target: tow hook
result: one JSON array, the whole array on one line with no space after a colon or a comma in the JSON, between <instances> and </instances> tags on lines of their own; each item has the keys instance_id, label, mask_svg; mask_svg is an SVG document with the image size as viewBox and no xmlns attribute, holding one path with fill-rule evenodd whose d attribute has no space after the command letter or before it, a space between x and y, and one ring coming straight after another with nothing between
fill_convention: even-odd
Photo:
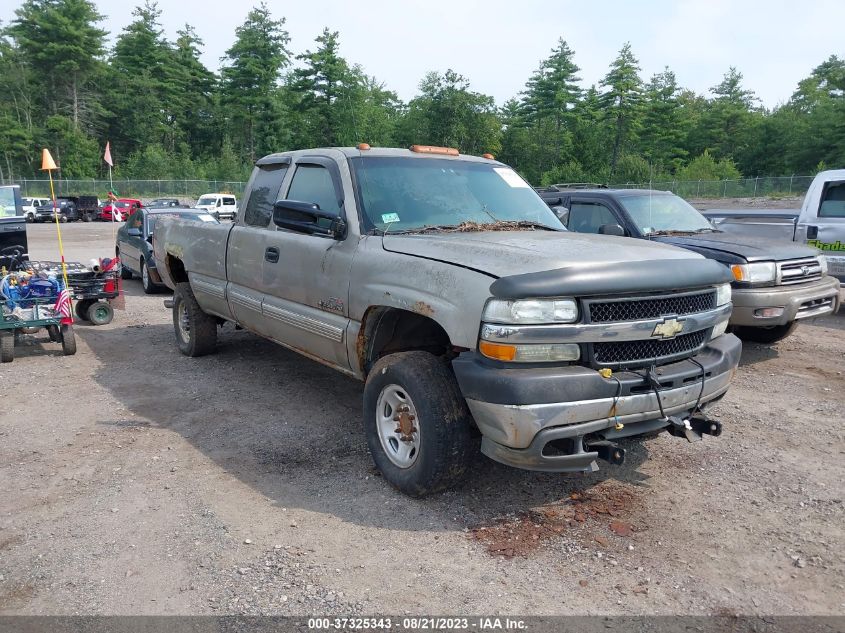
<instances>
[{"instance_id":1,"label":"tow hook","mask_svg":"<svg viewBox=\"0 0 845 633\"><path fill-rule=\"evenodd\" d=\"M704 416L694 416L687 419L682 419L676 416L669 416L668 419L670 423L668 430L670 434L676 437L684 437L690 442L699 441L703 438L700 437L705 434L717 437L722 434L722 424L718 421L710 419Z\"/></svg>"},{"instance_id":2,"label":"tow hook","mask_svg":"<svg viewBox=\"0 0 845 633\"><path fill-rule=\"evenodd\" d=\"M609 440L598 440L587 443L587 450L596 452L599 458L615 465L620 465L624 463L625 457L625 450Z\"/></svg>"}]
</instances>

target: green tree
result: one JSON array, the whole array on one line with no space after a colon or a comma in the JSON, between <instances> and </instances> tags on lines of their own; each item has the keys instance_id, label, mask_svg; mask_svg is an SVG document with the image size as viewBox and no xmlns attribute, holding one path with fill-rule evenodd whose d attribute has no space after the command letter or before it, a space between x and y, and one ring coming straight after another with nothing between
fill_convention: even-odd
<instances>
[{"instance_id":1,"label":"green tree","mask_svg":"<svg viewBox=\"0 0 845 633\"><path fill-rule=\"evenodd\" d=\"M97 70L104 52L103 45L106 32L96 25L103 19L90 0L25 0L22 6L16 10L16 17L9 29L24 57L35 73L40 96L45 102L47 114L70 114L73 124L77 129L91 122L93 117L88 106L94 95L88 83Z\"/></svg>"},{"instance_id":2,"label":"green tree","mask_svg":"<svg viewBox=\"0 0 845 633\"><path fill-rule=\"evenodd\" d=\"M613 129L613 141L610 168L611 178L614 174L620 155L635 140L641 116L642 96L643 90L642 81L639 75L639 63L631 49L630 43L625 43L616 58L612 63L609 71L600 84L605 90L599 98L606 120Z\"/></svg>"},{"instance_id":3,"label":"green tree","mask_svg":"<svg viewBox=\"0 0 845 633\"><path fill-rule=\"evenodd\" d=\"M643 154L655 170L660 171L674 170L681 165L687 153L684 147L686 132L682 115L682 105L678 98L680 90L674 73L667 67L663 72L654 75L645 87L644 110L640 140L640 146Z\"/></svg>"},{"instance_id":4,"label":"green tree","mask_svg":"<svg viewBox=\"0 0 845 633\"><path fill-rule=\"evenodd\" d=\"M493 98L470 90L468 80L449 68L444 74L429 71L420 84L421 94L409 103L408 110L397 125L397 138L401 144L426 144L459 148L463 153L478 154L488 152L497 153L501 145L501 123L497 115Z\"/></svg>"},{"instance_id":5,"label":"green tree","mask_svg":"<svg viewBox=\"0 0 845 633\"><path fill-rule=\"evenodd\" d=\"M236 28L236 42L227 50L223 61L228 64L222 70L221 100L224 110L228 112L228 126L233 140L239 139L239 152L253 162L259 154L278 150L282 142L281 102L278 88L281 71L290 64L290 53L287 48L290 38L284 27L285 19L273 20L266 4L262 2L259 6L252 9L243 24Z\"/></svg>"}]
</instances>

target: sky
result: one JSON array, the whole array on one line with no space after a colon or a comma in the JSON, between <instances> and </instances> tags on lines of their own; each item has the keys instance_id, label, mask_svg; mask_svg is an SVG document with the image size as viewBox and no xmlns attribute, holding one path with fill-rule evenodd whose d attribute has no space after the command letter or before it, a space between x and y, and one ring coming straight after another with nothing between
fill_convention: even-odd
<instances>
[{"instance_id":1,"label":"sky","mask_svg":"<svg viewBox=\"0 0 845 633\"><path fill-rule=\"evenodd\" d=\"M302 2L266 1L275 19L285 17L293 53L315 48L313 39L326 27L340 32L341 54L392 89L405 101L412 99L425 72L452 68L469 79L473 90L493 96L500 105L523 90L526 80L562 37L573 48L583 87L599 83L624 42L629 41L641 67L644 81L668 65L676 74L680 85L706 95L732 65L743 74L745 87L753 90L768 109L788 100L800 80L831 55L845 56L845 40L840 33L845 20L845 3L840 0L675 0L601 0L592 2L571 0L314 0ZM193 25L205 44L203 62L215 71L253 3L216 0L158 0L164 32L170 40L185 23ZM95 0L113 39L132 18L132 9L138 2L123 0ZM8 24L20 2L3 2L0 19Z\"/></svg>"}]
</instances>

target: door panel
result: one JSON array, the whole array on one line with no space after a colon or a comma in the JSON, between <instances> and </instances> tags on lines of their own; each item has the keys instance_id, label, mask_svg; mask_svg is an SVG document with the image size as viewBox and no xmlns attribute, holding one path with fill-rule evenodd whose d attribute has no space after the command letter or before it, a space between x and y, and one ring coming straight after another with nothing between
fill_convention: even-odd
<instances>
[{"instance_id":1,"label":"door panel","mask_svg":"<svg viewBox=\"0 0 845 633\"><path fill-rule=\"evenodd\" d=\"M263 261L261 284L265 291L264 312L271 337L291 347L301 349L342 368L350 368L345 342L345 333L348 323L348 300L349 272L357 244L353 239L338 241L329 237L300 233L271 227L265 247L276 247L279 252L279 262ZM342 192L339 174L333 161L315 158L299 160L288 186L287 199L318 203L323 211L342 213Z\"/></svg>"}]
</instances>

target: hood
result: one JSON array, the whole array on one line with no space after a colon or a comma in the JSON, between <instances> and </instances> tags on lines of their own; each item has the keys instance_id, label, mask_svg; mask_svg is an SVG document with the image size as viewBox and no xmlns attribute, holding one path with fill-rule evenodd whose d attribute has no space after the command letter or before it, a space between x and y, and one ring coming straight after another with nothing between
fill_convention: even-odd
<instances>
[{"instance_id":1,"label":"hood","mask_svg":"<svg viewBox=\"0 0 845 633\"><path fill-rule=\"evenodd\" d=\"M388 235L383 237L383 248L388 251L440 261L475 270L496 277L500 277L547 271L580 264L622 265L637 261L659 261L701 259L695 253L652 242L612 236L601 236L562 232L540 231L500 231L502 232L444 233L416 235Z\"/></svg>"},{"instance_id":2,"label":"hood","mask_svg":"<svg viewBox=\"0 0 845 633\"><path fill-rule=\"evenodd\" d=\"M652 239L659 242L693 250L709 258L725 260L735 260L728 263L739 263L733 258L739 258L750 262L759 261L779 261L811 257L817 254L816 250L804 244L781 240L750 237L725 232L723 233L711 233L695 235L661 236Z\"/></svg>"}]
</instances>

